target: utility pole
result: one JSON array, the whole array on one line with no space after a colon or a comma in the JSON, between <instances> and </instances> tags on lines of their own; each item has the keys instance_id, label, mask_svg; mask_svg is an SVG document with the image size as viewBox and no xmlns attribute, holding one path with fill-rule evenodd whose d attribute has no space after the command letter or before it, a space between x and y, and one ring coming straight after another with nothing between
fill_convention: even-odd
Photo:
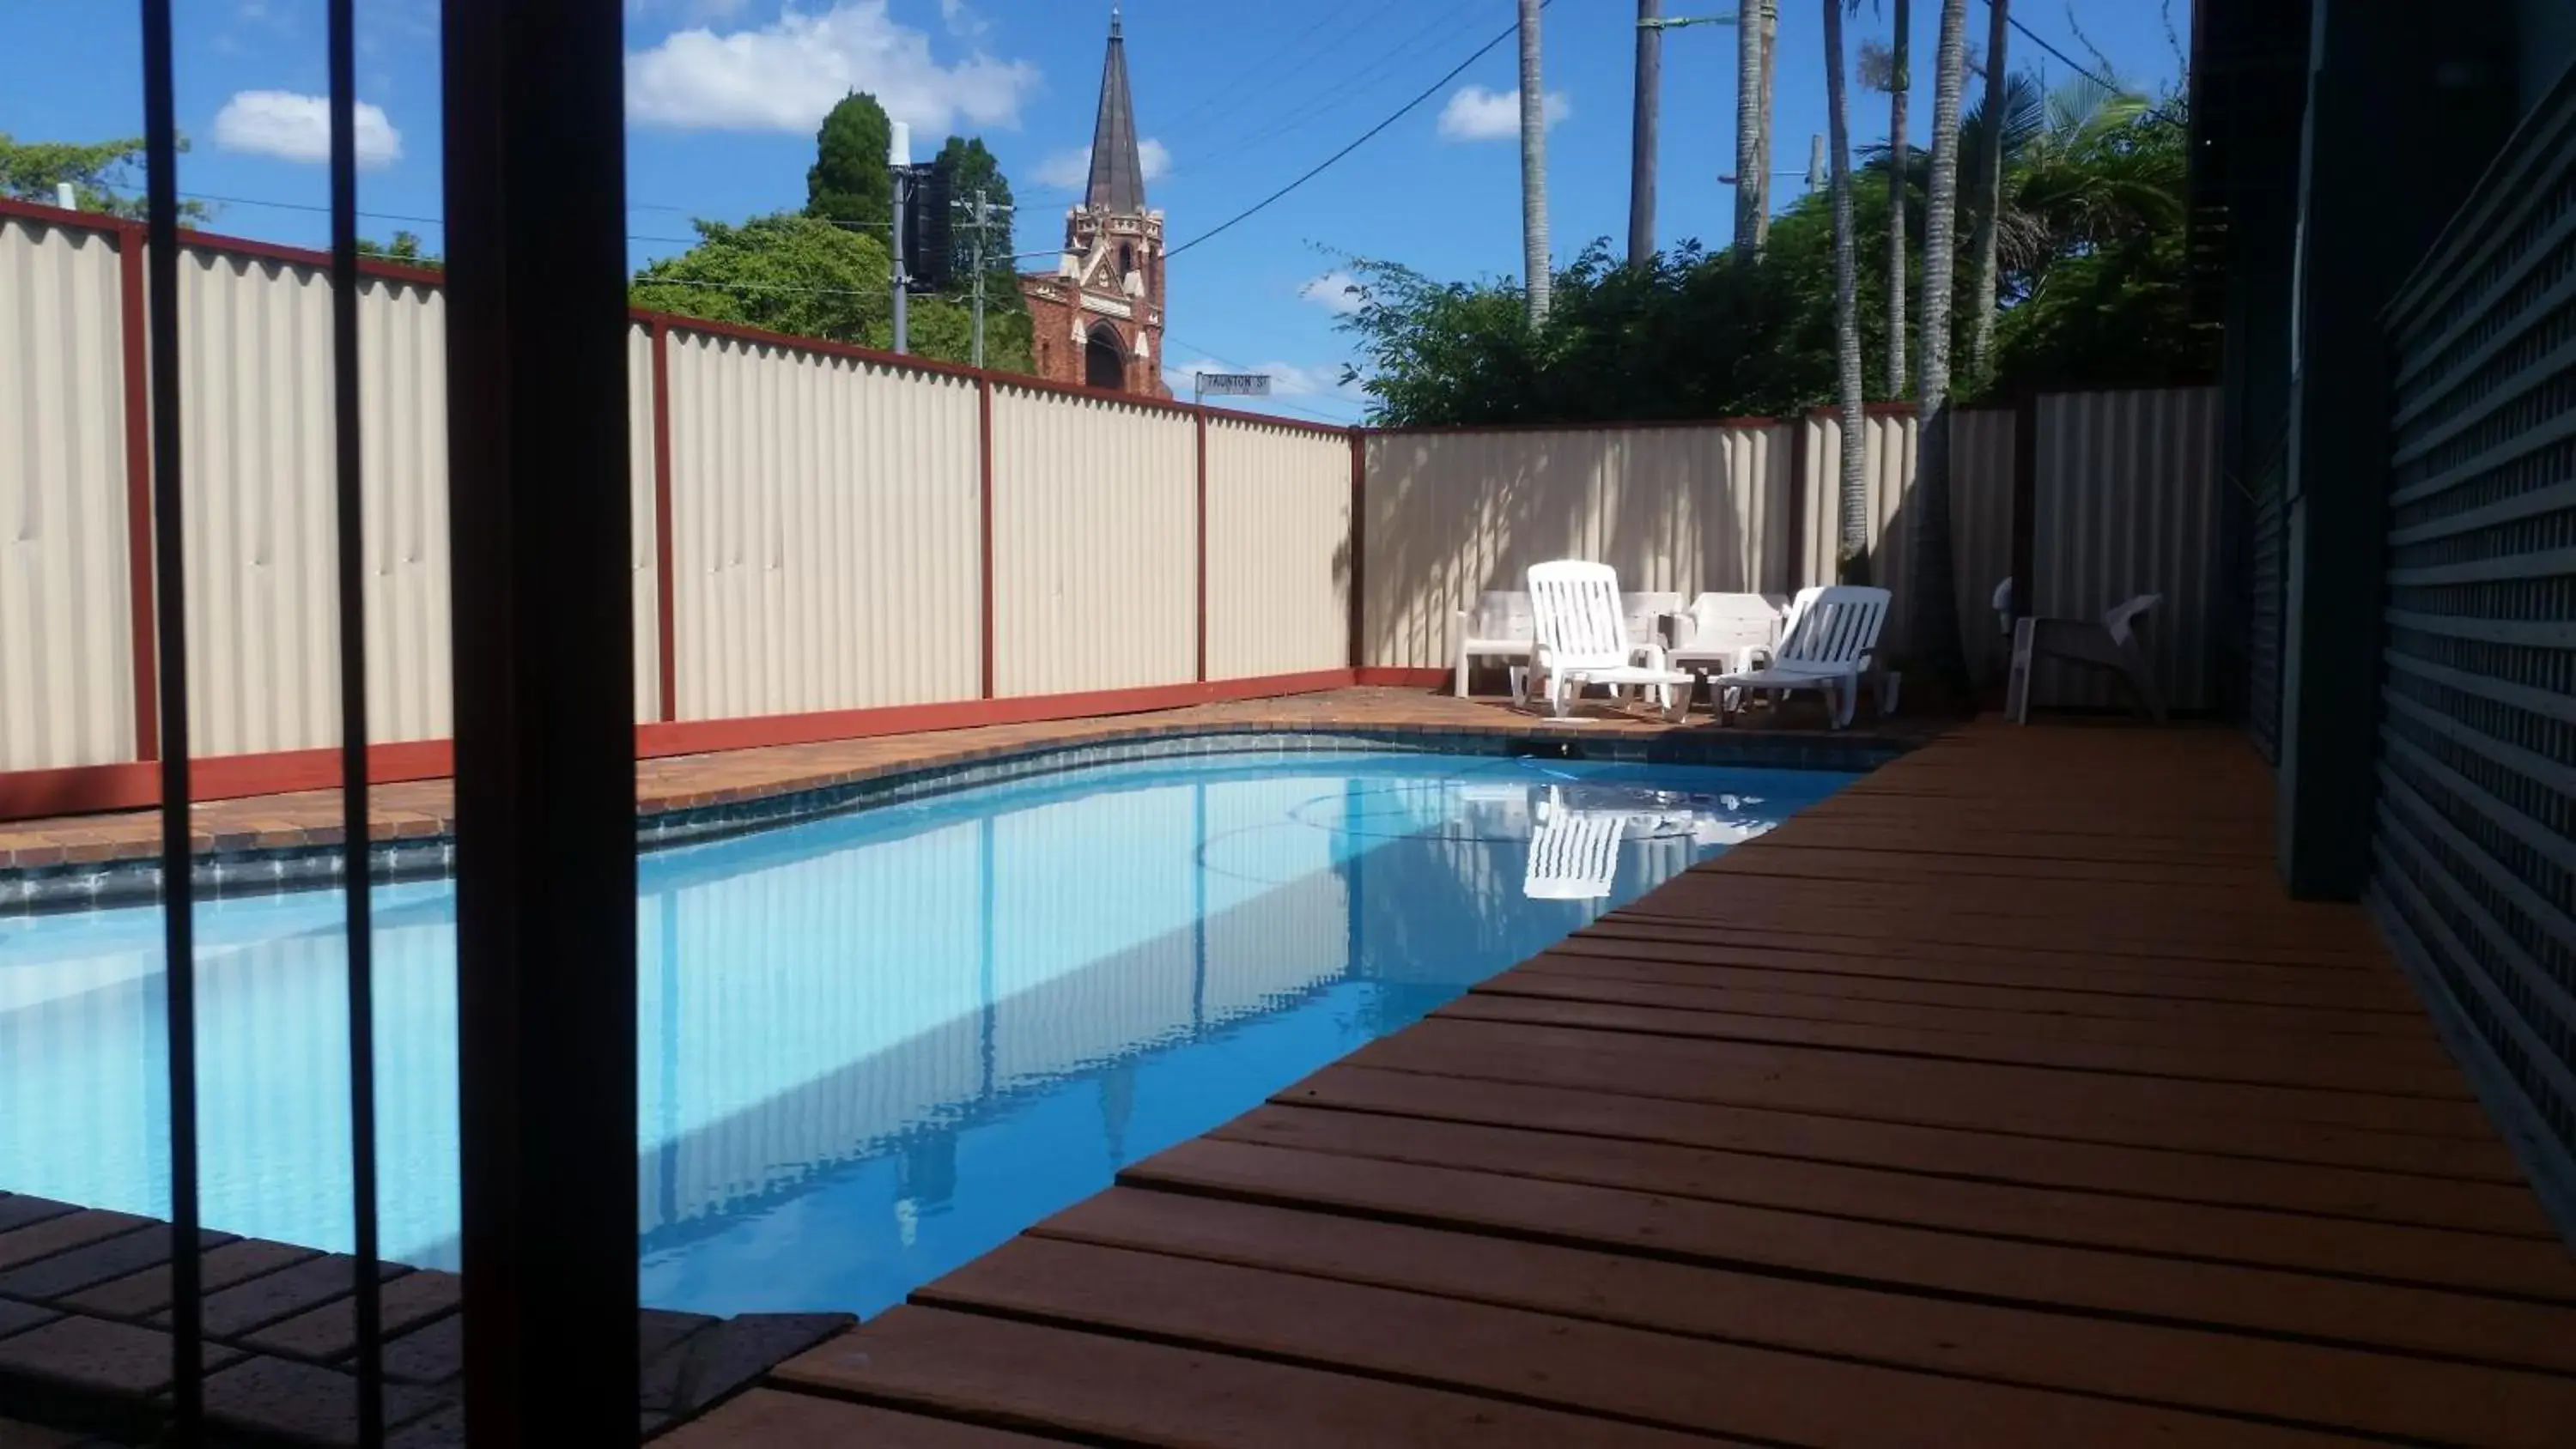
<instances>
[{"instance_id":1,"label":"utility pole","mask_svg":"<svg viewBox=\"0 0 2576 1449\"><path fill-rule=\"evenodd\" d=\"M910 136L908 122L895 121L890 124L889 164L892 183L892 235L890 252L892 263L892 350L899 355L908 353L908 281L905 266L906 207L911 184Z\"/></svg>"},{"instance_id":2,"label":"utility pole","mask_svg":"<svg viewBox=\"0 0 2576 1449\"><path fill-rule=\"evenodd\" d=\"M972 362L979 368L985 365L985 323L989 259L995 254L990 247L992 230L998 225L1007 236L1014 207L990 205L987 191L979 187L970 198L959 198L951 204L965 215L971 268L972 332Z\"/></svg>"},{"instance_id":3,"label":"utility pole","mask_svg":"<svg viewBox=\"0 0 2576 1449\"><path fill-rule=\"evenodd\" d=\"M1734 24L1735 15L1663 19L1660 0L1638 0L1635 100L1632 142L1632 186L1628 261L1631 266L1646 266L1654 254L1654 220L1656 205L1662 33L1666 30L1706 24Z\"/></svg>"}]
</instances>

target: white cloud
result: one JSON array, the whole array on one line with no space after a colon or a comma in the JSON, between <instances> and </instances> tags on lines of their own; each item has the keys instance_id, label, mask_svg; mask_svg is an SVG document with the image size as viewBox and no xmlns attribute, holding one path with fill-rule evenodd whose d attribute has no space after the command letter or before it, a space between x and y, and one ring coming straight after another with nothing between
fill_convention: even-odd
<instances>
[{"instance_id":1,"label":"white cloud","mask_svg":"<svg viewBox=\"0 0 2576 1449\"><path fill-rule=\"evenodd\" d=\"M1349 315L1359 312L1364 305L1358 280L1348 272L1336 270L1307 282L1299 290L1298 297L1337 315Z\"/></svg>"},{"instance_id":2,"label":"white cloud","mask_svg":"<svg viewBox=\"0 0 2576 1449\"><path fill-rule=\"evenodd\" d=\"M1079 191L1087 185L1092 148L1086 146L1048 156L1034 171L1034 179L1042 185ZM1145 182L1155 182L1169 174L1171 161L1169 149L1157 139L1144 138L1139 141L1139 158Z\"/></svg>"},{"instance_id":3,"label":"white cloud","mask_svg":"<svg viewBox=\"0 0 2576 1449\"><path fill-rule=\"evenodd\" d=\"M940 9L943 22L950 34L958 38L969 40L979 39L991 29L991 23L977 13L963 0L940 0Z\"/></svg>"},{"instance_id":4,"label":"white cloud","mask_svg":"<svg viewBox=\"0 0 2576 1449\"><path fill-rule=\"evenodd\" d=\"M892 21L885 0L838 0L828 9L814 14L789 7L771 25L719 34L704 25L675 32L648 50L628 53L626 66L629 116L640 124L676 129L809 131L851 90L875 94L890 115L936 138L963 121L982 126L1016 126L1021 103L1037 84L1039 71L1027 62L999 60L979 52L945 67L934 60L927 34Z\"/></svg>"},{"instance_id":5,"label":"white cloud","mask_svg":"<svg viewBox=\"0 0 2576 1449\"><path fill-rule=\"evenodd\" d=\"M265 90L237 92L216 115L213 130L215 143L224 150L266 155L300 163L327 163L330 156L328 104L324 97ZM360 167L381 168L401 158L401 136L380 107L359 101L354 108L356 158Z\"/></svg>"},{"instance_id":6,"label":"white cloud","mask_svg":"<svg viewBox=\"0 0 2576 1449\"><path fill-rule=\"evenodd\" d=\"M1520 94L1517 88L1499 93L1471 83L1452 94L1438 118L1438 135L1453 142L1517 139L1520 129ZM1552 127L1571 115L1571 102L1563 92L1547 92L1541 106L1546 126Z\"/></svg>"}]
</instances>

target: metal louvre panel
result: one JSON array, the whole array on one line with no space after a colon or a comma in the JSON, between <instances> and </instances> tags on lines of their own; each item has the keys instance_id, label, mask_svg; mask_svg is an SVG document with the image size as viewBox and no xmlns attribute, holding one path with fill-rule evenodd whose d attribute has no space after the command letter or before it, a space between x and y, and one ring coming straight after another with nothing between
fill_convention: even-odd
<instances>
[{"instance_id":1,"label":"metal louvre panel","mask_svg":"<svg viewBox=\"0 0 2576 1449\"><path fill-rule=\"evenodd\" d=\"M2260 753L2270 763L2279 763L2282 702L2281 679L2286 596L2285 556L2287 540L2281 460L2278 454L2256 478L2251 502L2246 564L2245 704L2248 728Z\"/></svg>"},{"instance_id":2,"label":"metal louvre panel","mask_svg":"<svg viewBox=\"0 0 2576 1449\"><path fill-rule=\"evenodd\" d=\"M2486 215L2493 224L2455 228L2390 317L2394 374L2378 826L2373 898L2416 976L2562 1222L2576 1222L2576 125L2576 91L2565 88L2529 122L2462 215Z\"/></svg>"}]
</instances>

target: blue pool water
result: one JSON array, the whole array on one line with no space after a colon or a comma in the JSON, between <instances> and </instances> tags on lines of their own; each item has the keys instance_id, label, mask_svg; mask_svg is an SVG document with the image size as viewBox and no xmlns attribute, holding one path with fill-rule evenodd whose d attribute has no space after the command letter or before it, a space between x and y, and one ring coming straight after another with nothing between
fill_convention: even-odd
<instances>
[{"instance_id":1,"label":"blue pool water","mask_svg":"<svg viewBox=\"0 0 2576 1449\"><path fill-rule=\"evenodd\" d=\"M1117 1167L1215 1126L1325 1063L1406 1024L1611 907L1841 787L1843 774L1431 756L1291 754L1215 756L1075 770L648 855L641 862L639 1203L644 1297L653 1305L725 1313L789 1308L872 1312L1109 1182ZM206 903L200 917L202 1204L209 1227L328 1249L349 1248L344 962L337 895L314 893ZM167 1214L163 997L157 911L148 908L0 920L0 1189L149 1214ZM379 887L376 962L383 1234L387 1255L425 1266L456 1265L454 901L447 882Z\"/></svg>"}]
</instances>

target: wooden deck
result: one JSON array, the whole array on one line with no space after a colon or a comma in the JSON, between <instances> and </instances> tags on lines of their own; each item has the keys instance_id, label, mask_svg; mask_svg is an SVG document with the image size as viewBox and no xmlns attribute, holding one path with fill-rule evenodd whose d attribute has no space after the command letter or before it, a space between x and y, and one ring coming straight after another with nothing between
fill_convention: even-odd
<instances>
[{"instance_id":1,"label":"wooden deck","mask_svg":"<svg viewBox=\"0 0 2576 1449\"><path fill-rule=\"evenodd\" d=\"M2287 901L2270 872L2269 776L2230 732L1981 725L1948 736L1211 1133L1131 1168L1117 1185L914 1295L913 1302L789 1362L762 1387L666 1441L678 1447L869 1445L1611 1445L1707 1442L2107 1445L2348 1442L2351 1437L2535 1445L2576 1443L2576 1269L2359 909Z\"/></svg>"}]
</instances>

